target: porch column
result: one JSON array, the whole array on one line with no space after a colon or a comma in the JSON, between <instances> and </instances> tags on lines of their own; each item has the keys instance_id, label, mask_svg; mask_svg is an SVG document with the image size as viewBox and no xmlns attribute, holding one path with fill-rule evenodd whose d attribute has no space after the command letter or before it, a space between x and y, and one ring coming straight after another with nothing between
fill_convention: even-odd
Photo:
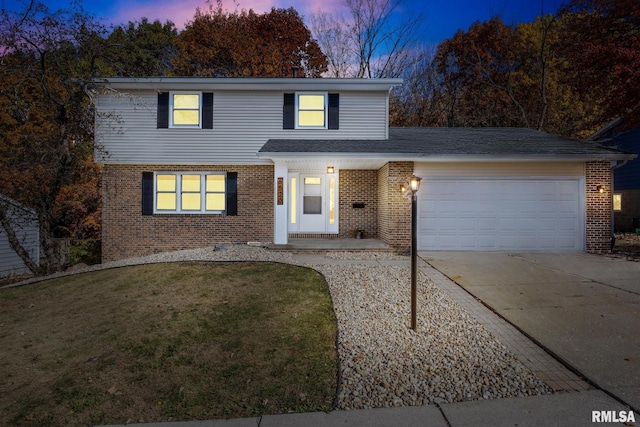
<instances>
[{"instance_id":1,"label":"porch column","mask_svg":"<svg viewBox=\"0 0 640 427\"><path fill-rule=\"evenodd\" d=\"M275 162L274 169L274 227L274 244L288 244L288 232L287 215L289 203L288 200L288 167L286 163L282 162Z\"/></svg>"}]
</instances>

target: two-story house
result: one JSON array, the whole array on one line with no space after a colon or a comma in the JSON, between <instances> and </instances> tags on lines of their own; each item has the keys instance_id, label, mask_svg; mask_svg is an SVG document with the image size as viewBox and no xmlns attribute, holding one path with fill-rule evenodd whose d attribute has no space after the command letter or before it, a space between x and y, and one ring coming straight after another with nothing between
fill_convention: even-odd
<instances>
[{"instance_id":1,"label":"two-story house","mask_svg":"<svg viewBox=\"0 0 640 427\"><path fill-rule=\"evenodd\" d=\"M352 230L359 229L401 251L410 245L410 204L399 189L414 174L422 178L418 215L418 245L421 250L542 251L607 251L610 243L611 165L633 156L610 148L525 129L503 128L389 128L389 90L402 82L398 79L208 78L115 78L103 80L105 89L96 101L96 160L103 164L103 257L105 261L163 251L209 246L213 244L254 241L284 244L292 237L351 237Z\"/></svg>"}]
</instances>

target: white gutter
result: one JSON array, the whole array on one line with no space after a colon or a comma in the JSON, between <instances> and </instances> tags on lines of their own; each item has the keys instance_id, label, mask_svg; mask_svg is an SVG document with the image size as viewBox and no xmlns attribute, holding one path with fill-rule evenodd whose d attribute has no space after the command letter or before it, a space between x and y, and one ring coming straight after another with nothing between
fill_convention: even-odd
<instances>
[{"instance_id":1,"label":"white gutter","mask_svg":"<svg viewBox=\"0 0 640 427\"><path fill-rule=\"evenodd\" d=\"M591 155L550 155L546 154L514 155L431 155L423 153L354 153L350 152L346 153L336 152L257 152L258 158L271 159L288 160L322 158L342 158L385 159L389 161L452 162L529 162L534 161L557 162L575 162L609 160L628 160L636 157L635 153L631 155L625 154Z\"/></svg>"},{"instance_id":2,"label":"white gutter","mask_svg":"<svg viewBox=\"0 0 640 427\"><path fill-rule=\"evenodd\" d=\"M151 78L109 78L95 79L94 82L117 90L207 90L215 91L230 90L294 91L311 90L373 91L387 91L394 87L402 84L403 79L357 79L351 78L347 79L331 78L214 78L192 77L153 77Z\"/></svg>"}]
</instances>

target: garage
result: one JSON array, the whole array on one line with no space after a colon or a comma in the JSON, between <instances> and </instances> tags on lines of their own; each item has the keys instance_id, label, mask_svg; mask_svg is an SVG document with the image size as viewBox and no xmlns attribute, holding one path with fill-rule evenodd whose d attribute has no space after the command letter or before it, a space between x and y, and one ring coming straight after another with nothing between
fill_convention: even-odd
<instances>
[{"instance_id":1,"label":"garage","mask_svg":"<svg viewBox=\"0 0 640 427\"><path fill-rule=\"evenodd\" d=\"M424 177L418 199L418 246L420 250L477 251L544 251L548 252L584 250L584 204L583 195L584 181L579 177L490 177L483 176L447 177Z\"/></svg>"}]
</instances>

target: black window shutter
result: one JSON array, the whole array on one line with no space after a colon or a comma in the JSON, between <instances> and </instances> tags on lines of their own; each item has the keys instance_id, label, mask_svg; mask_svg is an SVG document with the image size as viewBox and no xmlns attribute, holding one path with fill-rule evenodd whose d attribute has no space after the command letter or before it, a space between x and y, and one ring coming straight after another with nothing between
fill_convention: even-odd
<instances>
[{"instance_id":1,"label":"black window shutter","mask_svg":"<svg viewBox=\"0 0 640 427\"><path fill-rule=\"evenodd\" d=\"M202 129L213 129L213 93L202 93Z\"/></svg>"},{"instance_id":2,"label":"black window shutter","mask_svg":"<svg viewBox=\"0 0 640 427\"><path fill-rule=\"evenodd\" d=\"M226 214L231 216L235 216L238 214L237 211L237 172L227 172L226 189Z\"/></svg>"},{"instance_id":3,"label":"black window shutter","mask_svg":"<svg viewBox=\"0 0 640 427\"><path fill-rule=\"evenodd\" d=\"M153 172L142 172L142 215L144 216L153 215L154 201L154 176Z\"/></svg>"},{"instance_id":4,"label":"black window shutter","mask_svg":"<svg viewBox=\"0 0 640 427\"><path fill-rule=\"evenodd\" d=\"M159 92L158 95L157 118L157 128L169 128L169 92Z\"/></svg>"},{"instance_id":5,"label":"black window shutter","mask_svg":"<svg viewBox=\"0 0 640 427\"><path fill-rule=\"evenodd\" d=\"M283 129L295 129L295 94L291 93L284 93L283 114Z\"/></svg>"},{"instance_id":6,"label":"black window shutter","mask_svg":"<svg viewBox=\"0 0 640 427\"><path fill-rule=\"evenodd\" d=\"M328 129L339 129L339 94L335 93L328 95Z\"/></svg>"}]
</instances>

